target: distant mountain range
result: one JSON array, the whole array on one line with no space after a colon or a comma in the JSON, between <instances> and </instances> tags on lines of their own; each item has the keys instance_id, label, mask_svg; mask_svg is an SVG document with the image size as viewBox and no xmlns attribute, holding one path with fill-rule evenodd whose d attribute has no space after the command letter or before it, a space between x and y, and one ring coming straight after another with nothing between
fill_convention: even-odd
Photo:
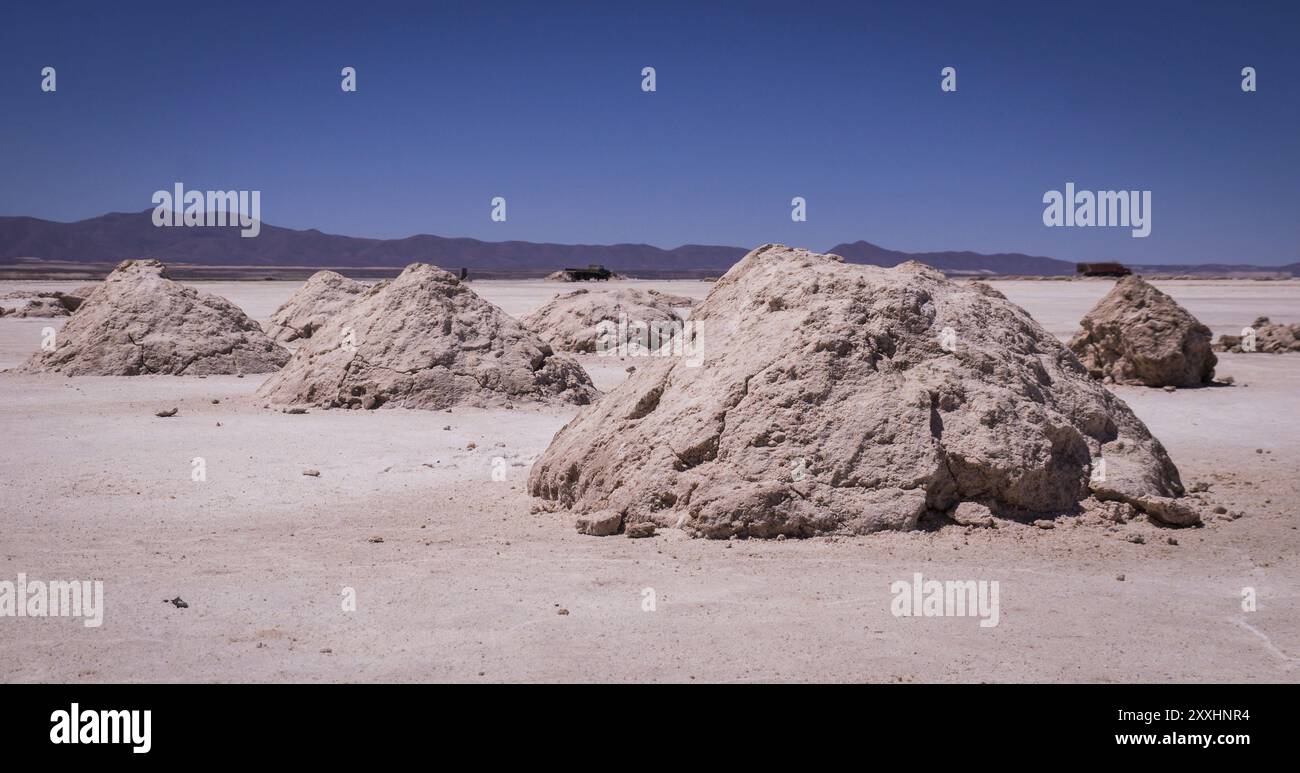
<instances>
[{"instance_id":1,"label":"distant mountain range","mask_svg":"<svg viewBox=\"0 0 1300 773\"><path fill-rule=\"evenodd\" d=\"M954 273L989 273L1001 275L1023 275L1058 276L1075 274L1075 263L1051 258L1014 253L983 254L967 251L954 251L915 253L907 253L883 248L864 241L858 241L834 246L828 251L839 255L851 262L890 267L909 260L916 260L944 271Z\"/></svg>"},{"instance_id":2,"label":"distant mountain range","mask_svg":"<svg viewBox=\"0 0 1300 773\"><path fill-rule=\"evenodd\" d=\"M29 217L0 217L0 265L31 264L33 260L78 264L111 264L126 258L147 257L196 266L396 269L413 262L429 262L451 270L460 268L540 275L565 267L600 263L616 271L695 274L724 272L750 249L744 246L686 245L667 250L647 244L575 245L516 241L493 242L422 234L399 239L372 239L329 234L316 230L293 230L263 223L257 238L241 238L238 227L156 227L152 221L152 210L135 213L114 213L66 224ZM966 251L906 253L860 241L835 245L828 250L856 263L890 266L914 259L951 273L973 274L1061 276L1075 274L1074 262L1016 253L984 254ZM1206 266L1142 266L1146 273L1231 273L1258 272L1300 274L1300 263L1276 267L1220 265Z\"/></svg>"},{"instance_id":3,"label":"distant mountain range","mask_svg":"<svg viewBox=\"0 0 1300 773\"><path fill-rule=\"evenodd\" d=\"M318 230L293 230L263 223L258 237L242 238L237 227L156 227L152 221L152 209L137 213L113 213L69 224L27 217L0 217L0 262L12 262L16 258L38 258L55 261L105 263L135 257L149 257L177 263L234 266L402 267L412 262L429 262L445 268L495 269L521 271L552 271L567 266L600 263L617 270L654 269L666 270L725 269L747 252L745 248L691 245L666 250L646 244L572 245L516 241L494 242L422 234L400 239L375 239L326 234Z\"/></svg>"}]
</instances>

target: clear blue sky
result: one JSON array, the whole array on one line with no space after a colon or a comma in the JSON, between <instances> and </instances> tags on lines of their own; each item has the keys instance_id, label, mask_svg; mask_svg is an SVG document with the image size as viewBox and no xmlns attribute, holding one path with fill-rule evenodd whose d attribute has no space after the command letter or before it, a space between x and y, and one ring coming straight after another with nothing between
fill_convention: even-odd
<instances>
[{"instance_id":1,"label":"clear blue sky","mask_svg":"<svg viewBox=\"0 0 1300 773\"><path fill-rule=\"evenodd\" d=\"M773 240L819 248L860 238L901 250L1019 251L1068 259L1111 258L1137 262L1288 262L1300 259L1300 3L1158 2L1098 3L864 2L364 2L77 3L9 1L0 24L0 213L68 220L149 208L151 193L180 181L192 189L260 189L266 223L360 236L399 237L416 233L559 242L752 245ZM1071 180L1088 189L1150 189L1153 193L1153 235L1134 240L1125 229L1045 228L1041 197ZM808 199L808 223L791 223L789 201L796 194ZM341 92L339 70L347 64L358 69L358 93ZM489 199L507 196L509 221L490 222ZM40 92L40 69L57 67L58 93ZM940 68L957 67L958 92L940 92ZM1257 67L1259 92L1242 93L1240 69ZM658 92L642 93L640 69L657 67Z\"/></svg>"}]
</instances>

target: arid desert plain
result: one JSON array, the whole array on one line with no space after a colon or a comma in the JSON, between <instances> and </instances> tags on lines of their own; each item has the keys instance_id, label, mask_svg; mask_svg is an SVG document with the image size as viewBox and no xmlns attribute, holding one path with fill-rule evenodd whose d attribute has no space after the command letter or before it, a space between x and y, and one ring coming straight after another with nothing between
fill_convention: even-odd
<instances>
[{"instance_id":1,"label":"arid desert plain","mask_svg":"<svg viewBox=\"0 0 1300 773\"><path fill-rule=\"evenodd\" d=\"M673 528L646 539L586 536L575 531L573 515L540 511L525 489L531 463L580 408L280 412L253 405L252 394L267 375L96 377L0 374L0 576L103 580L104 623L95 629L68 618L0 618L0 681L722 681L1021 682L1297 681L1300 677L1300 482L1300 354L1220 353L1218 372L1234 385L1168 391L1132 386L1111 386L1168 449L1205 518L1203 528L1169 529L1143 519L1099 528L1062 521L1050 530L1025 524L781 540L696 540ZM1257 317L1300 322L1300 281L1155 281L1218 335L1237 333ZM1000 585L999 624L983 628L974 617L898 617L891 613L891 584L915 576L996 580ZM1054 335L1065 341L1112 281L991 281ZM195 282L204 291L223 296L263 323L301 282ZM473 281L473 291L518 317L572 286L539 281ZM63 319L0 319L0 369L18 366ZM636 359L578 356L602 391L618 383ZM617 282L703 298L713 285L694 281ZM0 294L18 289L69 290L82 282L1 282ZM193 480L194 459L205 462L206 480Z\"/></svg>"}]
</instances>

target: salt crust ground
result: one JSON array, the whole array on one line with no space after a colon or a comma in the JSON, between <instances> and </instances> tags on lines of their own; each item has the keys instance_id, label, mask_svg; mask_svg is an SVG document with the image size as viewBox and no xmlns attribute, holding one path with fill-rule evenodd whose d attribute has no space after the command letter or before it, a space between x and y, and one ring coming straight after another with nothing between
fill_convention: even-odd
<instances>
[{"instance_id":1,"label":"salt crust ground","mask_svg":"<svg viewBox=\"0 0 1300 773\"><path fill-rule=\"evenodd\" d=\"M0 578L103 578L108 607L103 628L87 629L71 619L0 619L0 681L552 681L768 681L1299 681L1300 575L1296 469L1300 446L1300 356L1224 354L1217 371L1235 377L1238 387L1163 392L1134 386L1114 389L1166 445L1188 483L1210 482L1203 504L1244 514L1176 532L1137 522L1121 527L914 532L847 539L714 542L668 532L649 540L599 539L576 534L569 516L530 512L525 466L576 409L330 412L291 416L250 406L261 376L96 378L0 375ZM1235 332L1258 316L1300 321L1300 282L1159 282L1160 286L1219 334ZM889 583L916 573L935 579L997 579L1001 586L1001 622L987 630L971 618L896 618L889 613ZM1108 287L1102 282L999 282L994 285L1063 340ZM537 282L475 282L475 290L513 314L526 313L572 285ZM297 283L198 283L264 321ZM0 319L0 368L18 364L60 320ZM599 388L617 384L629 363L583 359ZM702 298L706 283L636 283ZM1258 591L1258 612L1242 612L1239 596L1246 585ZM207 458L208 482L191 482L191 458ZM340 611L341 587L357 589L357 612ZM657 612L641 611L646 587L656 590ZM191 604L183 610L161 602L178 594ZM174 405L179 416L160 420L153 412ZM490 477L497 458L506 480ZM0 292L32 284L4 282Z\"/></svg>"}]
</instances>

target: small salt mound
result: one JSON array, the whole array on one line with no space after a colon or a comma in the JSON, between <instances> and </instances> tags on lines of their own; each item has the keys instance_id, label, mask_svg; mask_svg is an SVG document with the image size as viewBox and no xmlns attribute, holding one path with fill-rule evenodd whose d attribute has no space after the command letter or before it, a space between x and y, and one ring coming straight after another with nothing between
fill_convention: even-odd
<instances>
[{"instance_id":1,"label":"small salt mound","mask_svg":"<svg viewBox=\"0 0 1300 773\"><path fill-rule=\"evenodd\" d=\"M19 291L0 296L0 313L19 318L48 318L69 316L79 308L85 297L74 293L66 293L58 291Z\"/></svg>"},{"instance_id":2,"label":"small salt mound","mask_svg":"<svg viewBox=\"0 0 1300 773\"><path fill-rule=\"evenodd\" d=\"M57 335L54 351L34 353L18 370L24 372L56 372L72 375L202 375L273 372L287 361L290 353L265 336L259 325L226 299L199 292L171 280L164 265L156 260L130 260L122 262L89 296Z\"/></svg>"},{"instance_id":3,"label":"small salt mound","mask_svg":"<svg viewBox=\"0 0 1300 773\"><path fill-rule=\"evenodd\" d=\"M697 301L687 297L650 290L620 288L611 290L595 290L581 289L561 294L539 309L521 319L523 323L558 350L588 353L596 352L602 322L617 324L623 323L639 326L642 331L658 326L670 327L685 320L683 309L689 310Z\"/></svg>"},{"instance_id":4,"label":"small salt mound","mask_svg":"<svg viewBox=\"0 0 1300 773\"><path fill-rule=\"evenodd\" d=\"M332 271L324 270L316 273L281 306L271 316L267 332L276 341L287 342L311 337L314 332L358 299L369 287Z\"/></svg>"},{"instance_id":5,"label":"small salt mound","mask_svg":"<svg viewBox=\"0 0 1300 773\"><path fill-rule=\"evenodd\" d=\"M1170 297L1137 276L1129 276L1120 280L1081 321L1081 328L1068 345L1093 376L1123 384L1186 387L1200 386L1212 382L1217 358L1212 351L1212 335L1210 330Z\"/></svg>"},{"instance_id":6,"label":"small salt mound","mask_svg":"<svg viewBox=\"0 0 1300 773\"><path fill-rule=\"evenodd\" d=\"M1268 317L1258 317L1249 327L1254 333L1253 347L1248 346L1243 335L1221 335L1217 346L1218 350L1239 353L1245 352L1280 353L1300 351L1300 323L1288 324L1272 323Z\"/></svg>"},{"instance_id":7,"label":"small salt mound","mask_svg":"<svg viewBox=\"0 0 1300 773\"><path fill-rule=\"evenodd\" d=\"M396 279L365 294L313 333L302 345L285 368L262 385L257 394L267 406L309 405L357 408L397 407L440 409L462 404L487 406L523 401L585 404L599 396L586 373L574 360L553 353L552 348L494 305L481 298L450 273L426 264L412 264Z\"/></svg>"},{"instance_id":8,"label":"small salt mound","mask_svg":"<svg viewBox=\"0 0 1300 773\"><path fill-rule=\"evenodd\" d=\"M1101 500L1122 501L1168 523L1195 523L1199 515L1176 498L1184 494L1177 470L1158 441L1123 402L1094 380L1066 348L1019 308L983 284L961 285L916 262L887 270L773 244L752 251L726 274L690 316L704 362L674 357L647 357L627 380L562 428L532 469L529 492L582 515L578 525L591 533L610 533L642 523L681 527L700 537L802 535L914 528L924 513L967 519L957 506L1015 519L1071 514L1102 506Z\"/></svg>"}]
</instances>

